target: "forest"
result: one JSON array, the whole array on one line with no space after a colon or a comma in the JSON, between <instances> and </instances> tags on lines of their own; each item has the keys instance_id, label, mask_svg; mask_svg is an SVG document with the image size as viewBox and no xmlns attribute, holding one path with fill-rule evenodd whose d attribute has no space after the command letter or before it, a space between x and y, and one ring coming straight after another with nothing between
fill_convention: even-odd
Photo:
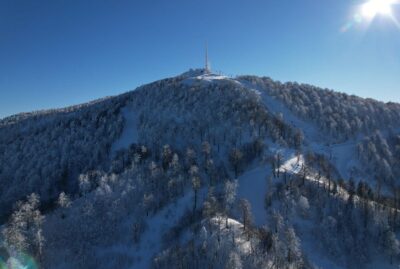
<instances>
[{"instance_id":1,"label":"forest","mask_svg":"<svg viewBox=\"0 0 400 269\"><path fill-rule=\"evenodd\" d=\"M282 83L265 77L243 76L233 78L192 70L181 75L147 84L124 94L65 109L33 112L11 116L0 121L0 268L19 268L31 263L40 268L236 268L399 268L400 193L400 104L384 103L299 83ZM129 123L136 128L127 133Z\"/></svg>"}]
</instances>

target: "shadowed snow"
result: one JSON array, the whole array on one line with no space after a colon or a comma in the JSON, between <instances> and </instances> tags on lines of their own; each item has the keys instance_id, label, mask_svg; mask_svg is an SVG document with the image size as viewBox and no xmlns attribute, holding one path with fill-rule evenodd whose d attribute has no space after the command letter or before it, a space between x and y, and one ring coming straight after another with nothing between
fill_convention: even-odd
<instances>
[{"instance_id":1,"label":"shadowed snow","mask_svg":"<svg viewBox=\"0 0 400 269\"><path fill-rule=\"evenodd\" d=\"M136 112L134 112L132 108L128 107L126 107L122 109L122 113L125 120L125 123L123 131L119 139L115 141L113 145L112 146L111 152L114 153L119 150L121 149L128 148L131 144L136 143L137 143L138 139L138 134L137 127L138 121L137 117Z\"/></svg>"}]
</instances>

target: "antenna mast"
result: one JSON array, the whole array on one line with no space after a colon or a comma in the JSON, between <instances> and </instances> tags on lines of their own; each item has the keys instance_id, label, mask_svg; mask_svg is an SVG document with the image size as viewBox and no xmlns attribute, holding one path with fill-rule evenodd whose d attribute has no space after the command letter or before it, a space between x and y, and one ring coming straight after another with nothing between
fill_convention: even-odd
<instances>
[{"instance_id":1,"label":"antenna mast","mask_svg":"<svg viewBox=\"0 0 400 269\"><path fill-rule=\"evenodd\" d=\"M208 47L206 42L205 51L205 73L210 73L210 70L208 58Z\"/></svg>"}]
</instances>

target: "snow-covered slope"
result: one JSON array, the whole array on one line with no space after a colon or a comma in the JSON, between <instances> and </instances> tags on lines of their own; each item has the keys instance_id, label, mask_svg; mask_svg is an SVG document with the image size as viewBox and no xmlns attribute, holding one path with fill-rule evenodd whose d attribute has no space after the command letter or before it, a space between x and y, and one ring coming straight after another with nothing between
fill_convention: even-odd
<instances>
[{"instance_id":1,"label":"snow-covered slope","mask_svg":"<svg viewBox=\"0 0 400 269\"><path fill-rule=\"evenodd\" d=\"M128 107L124 107L121 111L124 118L125 123L124 128L121 135L120 136L113 144L111 148L112 155L113 154L119 150L128 148L130 145L138 142L138 118L135 111L132 108Z\"/></svg>"},{"instance_id":2,"label":"snow-covered slope","mask_svg":"<svg viewBox=\"0 0 400 269\"><path fill-rule=\"evenodd\" d=\"M174 77L154 82L122 95L67 109L17 115L0 121L0 214L4 243L0 248L0 267L12 262L23 264L33 260L43 268L321 268L398 268L400 250L398 238L400 223L399 213L400 139L400 106L346 95L295 83L280 83L267 78L245 77L232 78L195 69Z\"/></svg>"}]
</instances>

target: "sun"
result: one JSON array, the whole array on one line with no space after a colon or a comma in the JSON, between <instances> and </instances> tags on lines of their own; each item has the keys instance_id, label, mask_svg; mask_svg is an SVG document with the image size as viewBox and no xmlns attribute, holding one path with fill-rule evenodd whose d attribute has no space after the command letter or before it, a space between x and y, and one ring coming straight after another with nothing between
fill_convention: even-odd
<instances>
[{"instance_id":1,"label":"sun","mask_svg":"<svg viewBox=\"0 0 400 269\"><path fill-rule=\"evenodd\" d=\"M361 14L365 17L371 19L378 15L389 16L393 15L392 14L392 5L397 1L395 0L370 0L364 4L361 9Z\"/></svg>"}]
</instances>

